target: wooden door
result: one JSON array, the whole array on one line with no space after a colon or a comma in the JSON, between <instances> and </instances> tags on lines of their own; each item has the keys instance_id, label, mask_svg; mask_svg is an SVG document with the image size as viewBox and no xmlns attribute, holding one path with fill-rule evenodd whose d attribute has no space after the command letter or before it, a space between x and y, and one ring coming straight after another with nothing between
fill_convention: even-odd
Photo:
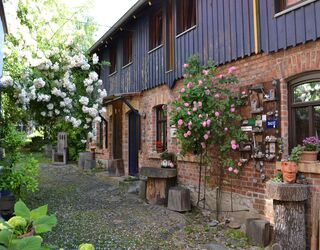
<instances>
[{"instance_id":1,"label":"wooden door","mask_svg":"<svg viewBox=\"0 0 320 250\"><path fill-rule=\"evenodd\" d=\"M116 159L122 159L122 102L117 102L113 104L113 158Z\"/></svg>"},{"instance_id":2,"label":"wooden door","mask_svg":"<svg viewBox=\"0 0 320 250\"><path fill-rule=\"evenodd\" d=\"M139 171L138 166L138 153L140 142L140 117L138 113L131 111L128 116L129 120L128 123L128 136L129 134L128 143L128 150L129 154L128 161L129 171L129 175L133 176L137 175Z\"/></svg>"}]
</instances>

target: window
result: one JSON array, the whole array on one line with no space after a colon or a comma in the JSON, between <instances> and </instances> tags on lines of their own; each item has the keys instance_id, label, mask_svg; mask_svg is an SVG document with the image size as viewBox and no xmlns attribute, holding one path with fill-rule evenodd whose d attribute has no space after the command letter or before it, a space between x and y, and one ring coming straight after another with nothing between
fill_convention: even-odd
<instances>
[{"instance_id":1,"label":"window","mask_svg":"<svg viewBox=\"0 0 320 250\"><path fill-rule=\"evenodd\" d=\"M104 126L105 130L104 128L105 134L104 132L105 137L104 135L105 139L104 144L105 144L105 148L108 148L108 122L106 121L104 121L105 127Z\"/></svg>"},{"instance_id":2,"label":"window","mask_svg":"<svg viewBox=\"0 0 320 250\"><path fill-rule=\"evenodd\" d=\"M290 121L289 125L290 137L290 149L298 144L302 144L303 139L310 136L320 136L320 73L311 73L295 80L291 82L289 90L289 103Z\"/></svg>"},{"instance_id":3,"label":"window","mask_svg":"<svg viewBox=\"0 0 320 250\"><path fill-rule=\"evenodd\" d=\"M117 48L114 44L114 46L110 47L110 62L111 66L110 67L110 71L109 73L111 74L115 72L116 72L117 56Z\"/></svg>"},{"instance_id":4,"label":"window","mask_svg":"<svg viewBox=\"0 0 320 250\"><path fill-rule=\"evenodd\" d=\"M297 4L304 1L305 0L274 0L275 6L275 11L276 13L280 12Z\"/></svg>"},{"instance_id":5,"label":"window","mask_svg":"<svg viewBox=\"0 0 320 250\"><path fill-rule=\"evenodd\" d=\"M163 105L159 105L161 106L156 107L156 147L157 151L165 151L167 147L167 117L166 112L163 108Z\"/></svg>"},{"instance_id":6,"label":"window","mask_svg":"<svg viewBox=\"0 0 320 250\"><path fill-rule=\"evenodd\" d=\"M161 45L162 44L163 34L162 36L163 30L163 23L162 10L161 10L152 15L152 16L150 20L150 24L149 29L150 38L149 49L151 50Z\"/></svg>"},{"instance_id":7,"label":"window","mask_svg":"<svg viewBox=\"0 0 320 250\"><path fill-rule=\"evenodd\" d=\"M177 34L179 34L187 30L195 25L196 25L196 0L178 0L177 3L176 13L177 19Z\"/></svg>"},{"instance_id":8,"label":"window","mask_svg":"<svg viewBox=\"0 0 320 250\"><path fill-rule=\"evenodd\" d=\"M123 44L123 66L127 65L132 62L132 32L128 32L124 39Z\"/></svg>"}]
</instances>

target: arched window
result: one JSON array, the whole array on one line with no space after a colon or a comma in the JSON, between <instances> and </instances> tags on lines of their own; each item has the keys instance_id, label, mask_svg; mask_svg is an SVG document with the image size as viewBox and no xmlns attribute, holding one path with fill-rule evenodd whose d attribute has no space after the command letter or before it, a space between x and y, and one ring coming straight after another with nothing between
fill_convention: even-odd
<instances>
[{"instance_id":1,"label":"arched window","mask_svg":"<svg viewBox=\"0 0 320 250\"><path fill-rule=\"evenodd\" d=\"M294 79L290 81L289 90L289 137L290 149L298 144L302 144L303 139L310 136L320 136L320 72L313 72Z\"/></svg>"}]
</instances>

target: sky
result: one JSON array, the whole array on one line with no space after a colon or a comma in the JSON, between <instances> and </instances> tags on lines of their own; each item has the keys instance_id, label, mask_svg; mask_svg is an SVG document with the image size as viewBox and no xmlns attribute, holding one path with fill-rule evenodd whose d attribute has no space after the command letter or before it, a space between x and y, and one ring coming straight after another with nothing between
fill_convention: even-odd
<instances>
[{"instance_id":1,"label":"sky","mask_svg":"<svg viewBox=\"0 0 320 250\"><path fill-rule=\"evenodd\" d=\"M95 36L96 41L114 24L138 1L136 0L90 0L90 5L92 6L88 11L88 15L93 17L96 22L99 25L97 26L98 30ZM83 5L85 3L89 0L65 0L65 3L69 5L71 8Z\"/></svg>"}]
</instances>

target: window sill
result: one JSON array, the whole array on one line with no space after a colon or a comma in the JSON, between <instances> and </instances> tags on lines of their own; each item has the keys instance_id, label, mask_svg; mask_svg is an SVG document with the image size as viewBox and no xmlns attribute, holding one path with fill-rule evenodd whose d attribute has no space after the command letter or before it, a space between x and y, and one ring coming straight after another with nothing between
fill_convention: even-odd
<instances>
[{"instance_id":1,"label":"window sill","mask_svg":"<svg viewBox=\"0 0 320 250\"><path fill-rule=\"evenodd\" d=\"M298 164L298 168L300 172L305 173L307 173L320 174L320 162L318 161L316 162L301 162ZM281 170L281 162L276 162L276 168L277 170Z\"/></svg>"},{"instance_id":2,"label":"window sill","mask_svg":"<svg viewBox=\"0 0 320 250\"><path fill-rule=\"evenodd\" d=\"M290 12L303 6L311 3L317 1L315 0L306 0L306 1L299 3L284 10L275 14L274 17L275 18L276 18Z\"/></svg>"},{"instance_id":3,"label":"window sill","mask_svg":"<svg viewBox=\"0 0 320 250\"><path fill-rule=\"evenodd\" d=\"M134 63L132 61L127 64L123 66L122 65L122 69L124 69L132 65Z\"/></svg>"},{"instance_id":4,"label":"window sill","mask_svg":"<svg viewBox=\"0 0 320 250\"><path fill-rule=\"evenodd\" d=\"M109 73L109 77L111 77L117 74L117 71L114 72L110 74Z\"/></svg>"},{"instance_id":5,"label":"window sill","mask_svg":"<svg viewBox=\"0 0 320 250\"><path fill-rule=\"evenodd\" d=\"M160 45L154 48L149 51L148 50L148 54L152 53L157 50L161 48L162 46L163 48L163 44Z\"/></svg>"},{"instance_id":6,"label":"window sill","mask_svg":"<svg viewBox=\"0 0 320 250\"><path fill-rule=\"evenodd\" d=\"M177 34L176 37L177 38L178 38L189 32L193 30L198 26L196 25L193 26L186 30L181 33Z\"/></svg>"}]
</instances>

